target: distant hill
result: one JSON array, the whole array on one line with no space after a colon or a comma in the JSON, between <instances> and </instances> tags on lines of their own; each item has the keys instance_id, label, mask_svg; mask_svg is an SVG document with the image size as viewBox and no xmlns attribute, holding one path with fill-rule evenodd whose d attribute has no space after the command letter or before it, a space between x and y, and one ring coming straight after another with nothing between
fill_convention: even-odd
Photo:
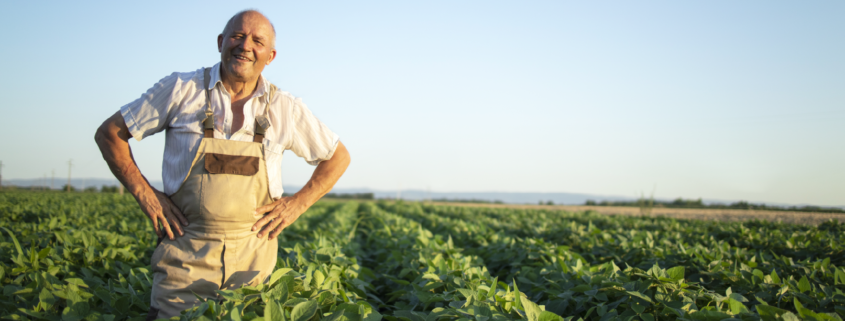
<instances>
[{"instance_id":1,"label":"distant hill","mask_svg":"<svg viewBox=\"0 0 845 321\"><path fill-rule=\"evenodd\" d=\"M541 201L545 203L551 200L554 204L577 205L582 205L588 200L599 202L606 201L632 201L633 197L576 193L551 193L517 192L432 192L421 190L383 191L366 188L335 188L330 193L340 194L373 193L377 199L393 199L400 198L406 200L471 200L491 202L499 201L504 203L521 204L536 204ZM71 180L72 186L77 189L93 186L100 188L104 186L116 186L118 183L116 179L88 178L75 178ZM12 185L24 187L35 186L50 186L50 177L46 181L42 178L34 179L3 179L3 185ZM704 199L703 204L730 204L741 200L726 200ZM67 178L61 179L57 177L53 183L54 189L61 189L67 182ZM284 187L285 193L295 193L301 187L289 185ZM770 203L766 205L783 206L802 206L814 204L798 204ZM161 181L150 181L151 185L160 190L164 189ZM671 199L659 199L660 201L671 202ZM828 206L832 207L839 207L845 209L845 206Z\"/></svg>"},{"instance_id":2,"label":"distant hill","mask_svg":"<svg viewBox=\"0 0 845 321\"><path fill-rule=\"evenodd\" d=\"M120 183L115 179L89 178L71 178L71 185L77 189L82 189L93 186L99 189L103 186L116 186ZM23 187L40 186L49 188L51 185L51 178L47 177L46 179L42 178L32 179L4 179L2 183L4 186L11 185ZM67 178L62 178L56 177L52 184L54 189L58 190L67 184ZM163 183L160 181L151 181L150 184L154 187L160 190L163 189Z\"/></svg>"},{"instance_id":3,"label":"distant hill","mask_svg":"<svg viewBox=\"0 0 845 321\"><path fill-rule=\"evenodd\" d=\"M385 191L366 188L339 188L331 190L331 193L341 194L364 193L374 193L376 199L394 199L398 198L406 200L436 200L441 199L473 201L471 200L492 202L499 201L514 204L537 204L542 201L544 203L551 201L555 204L566 205L583 205L589 200L598 202L607 201L611 202L618 201L635 201L635 198L622 196L575 193L543 193L521 192L429 192L421 190ZM737 202L742 200L703 199L703 204L728 204ZM801 204L769 203L764 204L775 206L811 206L814 204ZM285 193L294 193L300 189L295 186L285 186ZM660 199L656 198L655 201L672 202L674 199ZM836 207L845 209L845 205L841 206L824 206L827 207Z\"/></svg>"},{"instance_id":4,"label":"distant hill","mask_svg":"<svg viewBox=\"0 0 845 321\"><path fill-rule=\"evenodd\" d=\"M395 191L385 191L373 190L365 188L340 188L332 190L332 193L374 193L377 199L393 198L391 199L400 198L406 200L477 200L493 202L498 201L506 203L525 203L536 204L540 201L544 202L551 201L557 204L582 204L588 200L599 200L618 201L631 199L626 197L585 194L573 193L525 193L503 192L429 192L421 190L404 190L398 193ZM285 186L285 192L295 192L298 188Z\"/></svg>"}]
</instances>

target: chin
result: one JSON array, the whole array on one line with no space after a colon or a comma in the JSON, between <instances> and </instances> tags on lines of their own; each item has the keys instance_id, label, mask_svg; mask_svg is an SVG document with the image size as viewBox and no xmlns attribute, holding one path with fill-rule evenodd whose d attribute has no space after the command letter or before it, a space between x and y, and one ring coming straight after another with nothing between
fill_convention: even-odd
<instances>
[{"instance_id":1,"label":"chin","mask_svg":"<svg viewBox=\"0 0 845 321\"><path fill-rule=\"evenodd\" d=\"M227 68L230 74L235 78L239 78L244 79L249 78L249 77L252 73L252 72L248 70L244 70L241 68L237 68L237 66L229 66L231 67Z\"/></svg>"}]
</instances>

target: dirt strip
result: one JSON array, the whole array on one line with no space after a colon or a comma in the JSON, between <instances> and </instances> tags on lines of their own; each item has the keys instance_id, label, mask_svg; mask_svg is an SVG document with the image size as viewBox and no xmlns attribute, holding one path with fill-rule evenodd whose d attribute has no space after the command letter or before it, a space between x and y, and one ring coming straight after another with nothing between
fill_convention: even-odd
<instances>
[{"instance_id":1,"label":"dirt strip","mask_svg":"<svg viewBox=\"0 0 845 321\"><path fill-rule=\"evenodd\" d=\"M650 215L656 217L660 216L681 219L732 221L763 220L796 224L817 225L830 219L835 219L841 222L845 222L845 214L833 213L785 211L750 210L728 209L692 209L670 208L653 208ZM572 212L581 212L591 210L602 214L613 215L644 216L638 207L590 206L550 205L489 204L479 203L438 202L433 204L441 205L504 208L533 209L547 209L562 210Z\"/></svg>"}]
</instances>

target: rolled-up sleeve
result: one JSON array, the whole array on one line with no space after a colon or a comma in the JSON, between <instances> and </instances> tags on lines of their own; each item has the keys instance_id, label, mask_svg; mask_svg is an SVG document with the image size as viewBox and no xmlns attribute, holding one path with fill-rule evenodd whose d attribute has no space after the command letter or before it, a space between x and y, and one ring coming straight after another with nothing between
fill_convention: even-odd
<instances>
[{"instance_id":1,"label":"rolled-up sleeve","mask_svg":"<svg viewBox=\"0 0 845 321\"><path fill-rule=\"evenodd\" d=\"M175 73L163 78L149 89L136 100L121 107L120 111L128 128L131 135L138 141L146 137L154 134L166 129L170 118L169 114L174 108L174 103L179 101L176 96L180 93L176 89L178 83L180 79L178 73Z\"/></svg>"},{"instance_id":2,"label":"rolled-up sleeve","mask_svg":"<svg viewBox=\"0 0 845 321\"><path fill-rule=\"evenodd\" d=\"M338 136L313 115L304 103L299 98L295 98L293 106L293 120L294 134L289 149L298 156L304 158L310 165L317 165L322 161L331 159L339 141Z\"/></svg>"}]
</instances>

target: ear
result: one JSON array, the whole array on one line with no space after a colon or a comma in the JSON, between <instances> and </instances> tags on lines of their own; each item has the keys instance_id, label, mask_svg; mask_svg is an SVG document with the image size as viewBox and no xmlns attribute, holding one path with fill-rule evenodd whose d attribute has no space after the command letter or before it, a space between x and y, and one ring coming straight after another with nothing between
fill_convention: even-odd
<instances>
[{"instance_id":1,"label":"ear","mask_svg":"<svg viewBox=\"0 0 845 321\"><path fill-rule=\"evenodd\" d=\"M270 64L274 59L276 57L277 51L274 49L272 49L270 53L270 56L267 62L266 61L266 65L270 65Z\"/></svg>"},{"instance_id":2,"label":"ear","mask_svg":"<svg viewBox=\"0 0 845 321\"><path fill-rule=\"evenodd\" d=\"M217 38L218 52L222 52L223 34L219 34Z\"/></svg>"}]
</instances>

